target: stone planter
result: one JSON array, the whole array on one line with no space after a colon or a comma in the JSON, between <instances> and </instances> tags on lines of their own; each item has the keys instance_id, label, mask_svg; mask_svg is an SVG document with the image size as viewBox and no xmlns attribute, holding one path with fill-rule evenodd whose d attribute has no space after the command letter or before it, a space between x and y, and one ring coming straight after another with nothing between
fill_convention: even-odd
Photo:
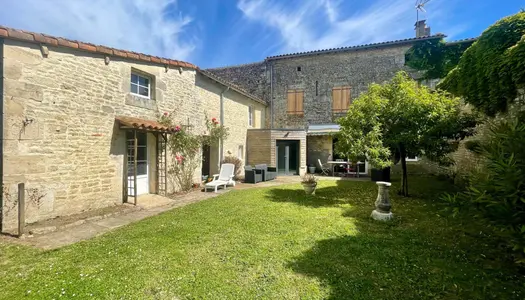
<instances>
[{"instance_id":1,"label":"stone planter","mask_svg":"<svg viewBox=\"0 0 525 300\"><path fill-rule=\"evenodd\" d=\"M315 174L316 170L316 167L309 167L309 171L311 174Z\"/></svg>"},{"instance_id":2,"label":"stone planter","mask_svg":"<svg viewBox=\"0 0 525 300\"><path fill-rule=\"evenodd\" d=\"M306 194L309 195L315 195L315 191L317 184L318 183L302 183L304 189Z\"/></svg>"},{"instance_id":3,"label":"stone planter","mask_svg":"<svg viewBox=\"0 0 525 300\"><path fill-rule=\"evenodd\" d=\"M391 210L391 205L389 201L389 188L392 184L389 182L385 182L379 181L375 183L378 185L378 195L375 204L376 209L372 212L371 217L376 220L385 221L391 220L393 217Z\"/></svg>"}]
</instances>

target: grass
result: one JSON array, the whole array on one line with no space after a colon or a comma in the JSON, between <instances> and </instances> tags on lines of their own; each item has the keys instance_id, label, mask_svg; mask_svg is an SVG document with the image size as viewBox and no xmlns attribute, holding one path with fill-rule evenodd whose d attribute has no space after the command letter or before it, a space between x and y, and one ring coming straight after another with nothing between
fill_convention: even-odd
<instances>
[{"instance_id":1,"label":"grass","mask_svg":"<svg viewBox=\"0 0 525 300\"><path fill-rule=\"evenodd\" d=\"M396 181L391 196L396 220L390 223L378 223L369 218L378 190L372 182L320 182L316 196L305 196L299 184L271 188L234 191L216 198L177 209L139 222L94 239L54 251L42 251L0 242L0 299L34 298L39 299L65 298L150 299L327 299L523 299L525 295L523 279L512 263L498 258L502 255L487 230L467 217L452 219L440 215L439 192L450 188L447 183L428 177L417 177L409 180L413 197L405 199L395 195Z\"/></svg>"}]
</instances>

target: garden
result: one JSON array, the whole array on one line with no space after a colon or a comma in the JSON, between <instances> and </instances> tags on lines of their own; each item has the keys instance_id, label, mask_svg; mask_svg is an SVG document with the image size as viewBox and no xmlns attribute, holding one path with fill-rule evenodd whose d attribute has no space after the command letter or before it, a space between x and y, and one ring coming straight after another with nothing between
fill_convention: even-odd
<instances>
[{"instance_id":1,"label":"garden","mask_svg":"<svg viewBox=\"0 0 525 300\"><path fill-rule=\"evenodd\" d=\"M505 258L492 229L465 213L455 218L443 210L447 207L437 196L443 192L454 192L455 186L434 176L411 176L412 187L410 199L391 192L391 198L395 220L385 223L370 219L378 187L371 181L319 181L315 196L306 196L300 184L266 188L232 191L218 197L164 213L128 226L94 239L56 250L46 251L0 242L0 263L1 299L56 299L60 298L127 299L423 299L522 299L525 294L523 280L515 263ZM393 190L400 187L401 177L394 177Z\"/></svg>"}]
</instances>

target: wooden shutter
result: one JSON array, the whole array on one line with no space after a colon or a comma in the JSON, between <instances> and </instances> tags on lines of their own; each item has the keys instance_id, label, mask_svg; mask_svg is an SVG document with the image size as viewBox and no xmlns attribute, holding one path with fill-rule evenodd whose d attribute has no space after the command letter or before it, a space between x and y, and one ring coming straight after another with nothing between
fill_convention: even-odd
<instances>
[{"instance_id":1,"label":"wooden shutter","mask_svg":"<svg viewBox=\"0 0 525 300\"><path fill-rule=\"evenodd\" d=\"M304 95L304 91L296 91L295 96L296 94L296 114L301 115L303 115L303 105Z\"/></svg>"},{"instance_id":2,"label":"wooden shutter","mask_svg":"<svg viewBox=\"0 0 525 300\"><path fill-rule=\"evenodd\" d=\"M300 90L288 90L287 95L287 113L290 114L299 115L303 115L303 107L304 95L304 91Z\"/></svg>"},{"instance_id":3,"label":"wooden shutter","mask_svg":"<svg viewBox=\"0 0 525 300\"><path fill-rule=\"evenodd\" d=\"M295 90L288 90L287 95L287 113L290 114L294 114L296 104L295 103Z\"/></svg>"},{"instance_id":4,"label":"wooden shutter","mask_svg":"<svg viewBox=\"0 0 525 300\"><path fill-rule=\"evenodd\" d=\"M342 86L338 87L334 87L332 91L332 109L334 113L343 113L347 111L351 102L350 95L350 86Z\"/></svg>"},{"instance_id":5,"label":"wooden shutter","mask_svg":"<svg viewBox=\"0 0 525 300\"><path fill-rule=\"evenodd\" d=\"M339 111L341 108L341 88L337 87L334 87L332 91L332 109L334 113Z\"/></svg>"}]
</instances>

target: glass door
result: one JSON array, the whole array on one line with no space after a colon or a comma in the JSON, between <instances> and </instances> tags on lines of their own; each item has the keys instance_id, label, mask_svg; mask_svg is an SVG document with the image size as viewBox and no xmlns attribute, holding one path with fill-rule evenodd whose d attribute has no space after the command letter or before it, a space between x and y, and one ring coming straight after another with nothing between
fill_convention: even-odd
<instances>
[{"instance_id":1,"label":"glass door","mask_svg":"<svg viewBox=\"0 0 525 300\"><path fill-rule=\"evenodd\" d=\"M299 141L278 140L276 143L276 163L277 167L278 175L297 175L299 170Z\"/></svg>"}]
</instances>

